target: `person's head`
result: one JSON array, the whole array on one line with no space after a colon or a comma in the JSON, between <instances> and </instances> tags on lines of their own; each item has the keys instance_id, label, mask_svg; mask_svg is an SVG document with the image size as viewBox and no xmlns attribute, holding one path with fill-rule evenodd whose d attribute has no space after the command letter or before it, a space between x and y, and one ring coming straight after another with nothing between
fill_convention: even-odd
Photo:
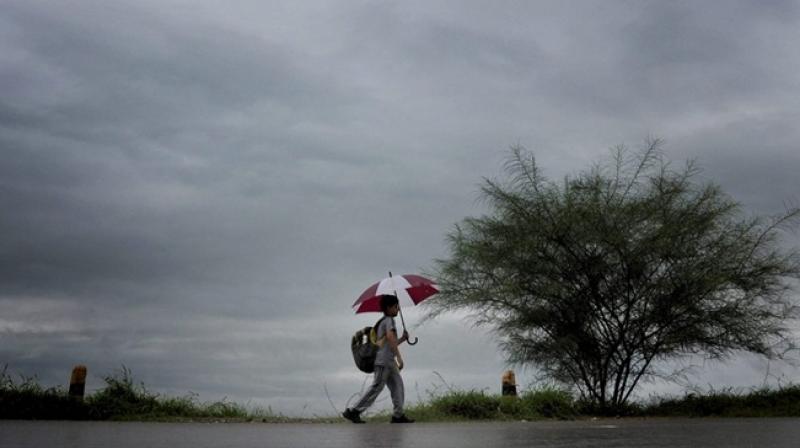
<instances>
[{"instance_id":1,"label":"person's head","mask_svg":"<svg viewBox=\"0 0 800 448\"><path fill-rule=\"evenodd\" d=\"M380 301L381 310L385 314L393 317L397 315L399 310L399 303L398 298L394 295L382 295Z\"/></svg>"}]
</instances>

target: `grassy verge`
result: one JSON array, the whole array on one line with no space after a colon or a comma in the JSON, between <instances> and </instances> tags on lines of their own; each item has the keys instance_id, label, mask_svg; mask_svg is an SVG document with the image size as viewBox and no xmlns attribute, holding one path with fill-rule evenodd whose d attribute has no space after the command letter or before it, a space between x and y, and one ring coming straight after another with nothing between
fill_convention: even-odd
<instances>
[{"instance_id":1,"label":"grassy verge","mask_svg":"<svg viewBox=\"0 0 800 448\"><path fill-rule=\"evenodd\" d=\"M641 409L641 414L647 416L723 417L800 417L800 385L790 385L777 389L760 388L746 393L731 390L713 391L704 395L688 394L679 398L660 398Z\"/></svg>"},{"instance_id":2,"label":"grassy verge","mask_svg":"<svg viewBox=\"0 0 800 448\"><path fill-rule=\"evenodd\" d=\"M677 398L656 398L647 403L632 403L613 414L598 409L592 405L575 399L569 392L553 387L545 387L524 392L517 398L486 394L481 391L465 391L451 390L445 394L431 396L428 401L407 408L408 414L419 421L431 422L484 420L503 421L513 420L570 419L616 416L629 417L800 417L800 385L791 385L777 389L759 389L746 392L727 390L719 392L712 391L704 395L690 394ZM388 415L377 415L370 419L380 421L388 419Z\"/></svg>"},{"instance_id":3,"label":"grassy verge","mask_svg":"<svg viewBox=\"0 0 800 448\"><path fill-rule=\"evenodd\" d=\"M248 421L285 422L295 420L272 412L269 408L250 410L241 405L223 400L209 403L199 402L194 394L181 397L167 397L148 391L143 384L134 382L130 371L124 367L121 371L104 378L106 387L88 396L82 401L69 396L63 388L42 388L34 378L22 378L16 382L7 372L6 368L0 369L0 419L27 419L48 420L55 419L78 420L193 421Z\"/></svg>"},{"instance_id":4,"label":"grassy verge","mask_svg":"<svg viewBox=\"0 0 800 448\"><path fill-rule=\"evenodd\" d=\"M538 389L525 392L518 397L505 397L497 395L489 395L482 391L466 391L452 390L445 394L439 395L432 395L427 402L417 404L407 408L407 413L419 421L458 421L481 420L529 420L552 419L571 419L577 416L576 409L572 398L569 393L555 388L543 387Z\"/></svg>"},{"instance_id":5,"label":"grassy verge","mask_svg":"<svg viewBox=\"0 0 800 448\"><path fill-rule=\"evenodd\" d=\"M4 367L0 372L0 419L59 419L71 415L81 419L87 416L86 405L70 398L62 388L44 388L38 384L35 378L22 377L19 383L13 380Z\"/></svg>"},{"instance_id":6,"label":"grassy verge","mask_svg":"<svg viewBox=\"0 0 800 448\"><path fill-rule=\"evenodd\" d=\"M34 378L22 378L16 382L5 369L0 370L0 419L36 419L166 421L286 422L332 422L343 421L338 416L317 418L293 418L274 413L271 409L248 409L242 405L226 401L199 402L196 396L170 397L152 393L142 384L134 381L129 370L124 369L103 379L107 386L81 400L71 398L63 388L42 388ZM595 410L591 405L578 401L568 392L555 387L542 387L524 392L518 397L503 397L479 391L464 391L450 388L444 393L431 394L427 401L407 407L407 413L420 422L475 421L477 420L507 421L581 418L606 415ZM800 385L791 385L777 389L759 389L744 393L731 390L713 391L703 395L689 394L679 398L655 398L647 404L633 403L619 413L624 416L648 417L800 417ZM387 421L389 415L379 414L367 418L373 421Z\"/></svg>"}]
</instances>

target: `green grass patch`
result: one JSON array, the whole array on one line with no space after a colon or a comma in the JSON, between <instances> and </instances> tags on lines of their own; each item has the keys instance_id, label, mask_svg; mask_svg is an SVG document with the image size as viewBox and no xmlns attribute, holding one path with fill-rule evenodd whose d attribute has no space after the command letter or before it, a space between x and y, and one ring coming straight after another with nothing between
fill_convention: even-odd
<instances>
[{"instance_id":1,"label":"green grass patch","mask_svg":"<svg viewBox=\"0 0 800 448\"><path fill-rule=\"evenodd\" d=\"M159 420L191 420L284 422L297 420L275 413L270 409L248 409L242 405L224 400L207 403L199 401L194 393L179 398L164 396L148 391L144 384L135 382L129 369L123 366L122 370L105 377L105 387L81 400L69 396L63 388L42 388L36 378L21 377L19 381L15 381L4 367L0 373L0 419L29 419L46 420L55 419L78 420Z\"/></svg>"},{"instance_id":2,"label":"green grass patch","mask_svg":"<svg viewBox=\"0 0 800 448\"><path fill-rule=\"evenodd\" d=\"M128 369L123 366L122 370L104 378L105 387L81 400L70 397L62 387L43 388L34 377L12 378L5 367L0 371L0 419L29 419L175 421L246 421L269 422L314 422L327 423L344 421L339 416L306 418L294 418L275 413L270 409L249 409L242 405L224 400L212 402L200 402L195 394L178 397L165 396L151 392L141 383L137 383ZM428 399L406 408L408 415L420 422L471 421L491 420L508 421L514 420L567 419L608 415L592 404L576 400L570 392L554 386L542 386L524 391L517 397L494 395L478 390L459 390L448 385L445 392L428 393ZM775 389L762 388L744 392L729 389L701 394L688 394L682 397L653 398L649 403L631 403L623 409L615 411L615 415L645 417L800 417L800 385L791 385ZM380 413L366 419L372 421L388 421L388 414Z\"/></svg>"},{"instance_id":3,"label":"green grass patch","mask_svg":"<svg viewBox=\"0 0 800 448\"><path fill-rule=\"evenodd\" d=\"M453 389L443 394L431 394L426 402L416 404L407 409L407 413L420 422L449 421L501 420L536 420L550 418L567 419L576 417L574 400L569 392L553 387L543 387L523 392L519 397L491 395L481 391L472 390L468 391Z\"/></svg>"},{"instance_id":4,"label":"green grass patch","mask_svg":"<svg viewBox=\"0 0 800 448\"><path fill-rule=\"evenodd\" d=\"M235 403L220 401L209 403L200 403L195 396L191 394L183 397L168 397L149 392L143 384L135 382L129 370L123 367L122 371L116 374L105 377L106 387L87 398L86 403L89 409L89 418L100 420L159 420L171 417L191 419L218 419L245 420L266 417L261 415L254 415L242 406Z\"/></svg>"},{"instance_id":5,"label":"green grass patch","mask_svg":"<svg viewBox=\"0 0 800 448\"><path fill-rule=\"evenodd\" d=\"M789 385L778 389L760 388L746 393L730 389L719 391L712 391L706 394L688 394L679 398L658 398L648 405L643 407L642 414L646 416L722 417L795 417L800 416L800 385Z\"/></svg>"},{"instance_id":6,"label":"green grass patch","mask_svg":"<svg viewBox=\"0 0 800 448\"><path fill-rule=\"evenodd\" d=\"M88 415L88 407L83 403L73 399L61 388L43 388L38 382L37 377L20 377L20 381L15 381L7 371L7 365L0 372L0 419L67 419L71 417L78 419L85 419Z\"/></svg>"}]
</instances>

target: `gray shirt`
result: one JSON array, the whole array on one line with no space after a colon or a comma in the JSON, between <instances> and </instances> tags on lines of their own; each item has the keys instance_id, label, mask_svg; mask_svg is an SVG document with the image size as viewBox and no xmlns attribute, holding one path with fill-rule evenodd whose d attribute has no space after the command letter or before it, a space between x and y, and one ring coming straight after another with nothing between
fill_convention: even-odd
<instances>
[{"instance_id":1,"label":"gray shirt","mask_svg":"<svg viewBox=\"0 0 800 448\"><path fill-rule=\"evenodd\" d=\"M387 338L384 342L383 345L379 350L376 356L375 365L382 366L390 366L394 364L394 356ZM394 318L386 315L381 321L376 331L376 335L378 340L385 337L389 331L394 331L396 336L396 328Z\"/></svg>"}]
</instances>

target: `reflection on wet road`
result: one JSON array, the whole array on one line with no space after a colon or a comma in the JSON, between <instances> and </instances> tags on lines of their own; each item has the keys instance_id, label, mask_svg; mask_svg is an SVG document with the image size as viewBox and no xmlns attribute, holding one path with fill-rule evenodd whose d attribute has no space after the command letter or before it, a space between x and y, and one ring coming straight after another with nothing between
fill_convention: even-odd
<instances>
[{"instance_id":1,"label":"reflection on wet road","mask_svg":"<svg viewBox=\"0 0 800 448\"><path fill-rule=\"evenodd\" d=\"M624 419L610 420L557 422L469 423L400 425L380 424L355 425L347 424L254 424L58 422L0 421L0 448L60 448L132 448L155 447L186 448L226 447L234 448L267 447L271 448L292 447L370 448L389 447L481 448L488 447L670 447L797 447L800 439L800 419Z\"/></svg>"}]
</instances>

